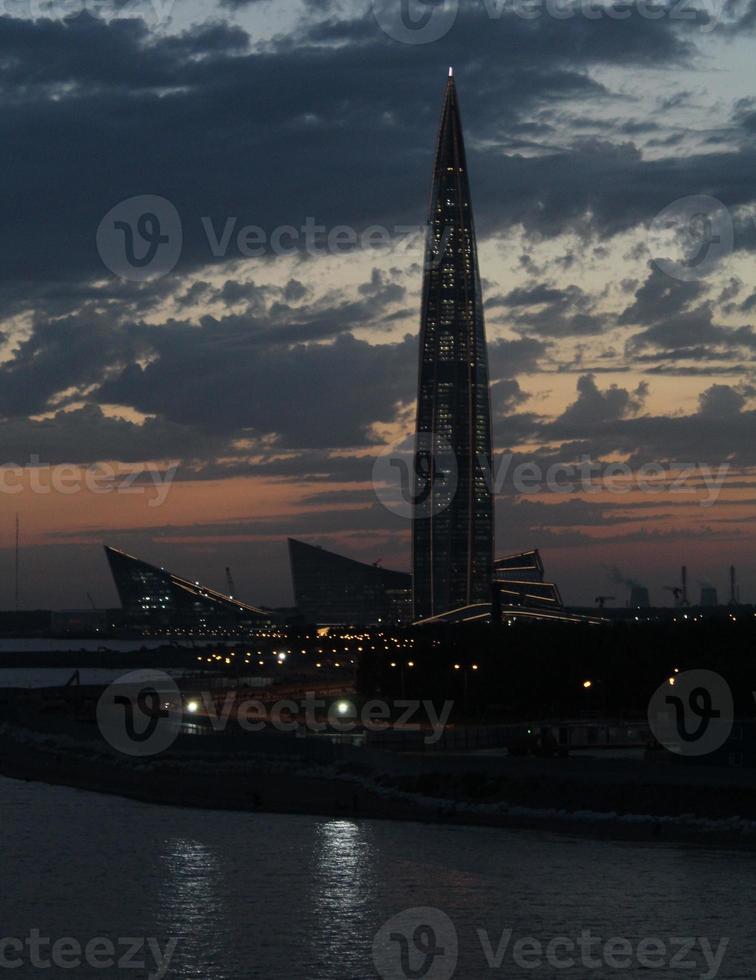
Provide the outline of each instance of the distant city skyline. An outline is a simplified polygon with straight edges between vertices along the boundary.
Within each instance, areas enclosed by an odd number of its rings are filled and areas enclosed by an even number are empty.
[[[401,43],[388,35],[367,5],[350,2],[177,3],[159,32],[135,19],[2,17],[0,45],[13,56],[0,71],[14,94],[0,100],[0,122],[7,144],[0,294],[0,405],[4,465],[150,467],[161,475],[178,466],[162,506],[149,506],[156,493],[36,492],[0,493],[0,607],[13,607],[14,513],[22,516],[21,606],[65,607],[116,603],[100,548],[104,541],[222,589],[228,564],[246,600],[280,606],[292,601],[285,538],[292,535],[366,562],[411,569],[410,522],[381,506],[370,482],[375,456],[413,431],[429,154],[437,128],[439,82],[452,63],[463,95],[467,159],[473,187],[490,365],[494,462],[535,463],[541,471],[588,456],[602,465],[661,466],[658,491],[520,491],[505,479],[496,499],[496,554],[538,547],[567,604],[614,592],[607,568],[646,585],[657,602],[687,564],[693,593],[709,582],[727,595],[727,567],[736,564],[743,598],[756,598],[755,226],[756,116],[752,79],[753,18],[737,4],[711,18],[585,17],[523,19],[505,5],[494,19],[485,5],[461,4],[453,26],[431,43]],[[163,277],[131,280],[113,272],[97,234],[107,214],[144,194],[163,198],[180,218],[182,237],[174,268]],[[681,253],[663,227],[670,205],[693,198],[692,212],[679,205],[677,231],[705,235],[704,209],[723,244],[686,269],[666,260]],[[311,254],[292,236],[310,220],[332,244]],[[264,231],[266,255],[248,258],[238,232],[253,225]],[[731,466],[712,505],[701,467],[714,472]],[[693,464],[692,493],[668,493],[682,466]],[[371,225],[393,234],[394,247],[364,243]],[[61,132],[74,149],[59,153]]]

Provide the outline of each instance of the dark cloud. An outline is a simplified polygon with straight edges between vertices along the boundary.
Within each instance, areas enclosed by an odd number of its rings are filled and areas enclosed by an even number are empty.
[[[147,347],[131,332],[114,328],[109,319],[85,316],[71,317],[53,322],[45,321],[37,323],[29,338],[24,340],[15,348],[13,357],[0,365],[0,415],[8,418],[37,414],[49,408],[57,395],[71,389],[78,391],[98,385],[110,370],[117,370],[147,352]]]
[[[562,414],[556,422],[589,428],[597,423],[619,419],[637,414],[642,408],[648,392],[648,385],[642,381],[633,392],[613,384],[607,389],[600,391],[592,374],[587,374],[578,379],[577,386],[578,397]]]
[[[494,307],[499,305],[512,311],[505,319],[519,331],[550,337],[561,337],[598,334],[604,328],[604,319],[594,312],[594,302],[581,288],[575,285],[559,288],[543,283],[531,283],[525,286],[516,288],[504,296],[493,296],[487,305]]]
[[[236,11],[250,7],[259,6],[265,3],[270,3],[272,0],[219,0],[220,6],[232,11]]]
[[[745,129],[752,133],[756,133],[756,99],[752,98],[739,99],[736,104],[735,109],[735,119],[737,123]],[[753,8],[756,9],[756,4]]]
[[[715,384],[710,387],[699,396],[699,411],[700,415],[713,418],[726,419],[739,415],[746,404],[746,398],[744,394],[731,386],[720,384]]]
[[[406,291],[404,287],[397,283],[386,281],[386,276],[380,269],[373,268],[370,282],[361,284],[357,289],[360,294],[378,301],[382,304],[388,304],[394,302],[399,302],[404,299]]]
[[[698,463],[717,468],[723,465],[747,467],[756,466],[756,411],[745,409],[746,402],[756,391],[749,382],[737,386],[713,385],[701,396],[698,411],[691,414],[663,415],[640,414],[648,393],[648,386],[642,382],[632,391],[613,384],[601,390],[593,376],[587,375],[578,379],[576,400],[556,419],[548,419],[531,412],[511,414],[496,421],[494,440],[499,451],[516,449],[512,466],[520,462],[536,462],[544,471],[553,463],[576,463],[586,458],[596,461],[623,459],[633,468],[653,462],[665,465]],[[516,446],[533,445],[541,447],[518,454]]]
[[[756,307],[756,290],[745,300],[744,300],[740,306],[740,310],[745,313],[751,313]]]
[[[647,347],[656,347],[667,357],[711,359],[717,348],[722,348],[730,352],[730,356],[739,351],[756,351],[756,335],[750,325],[735,327],[719,326],[713,322],[713,314],[710,306],[702,306],[679,314],[654,325],[630,338],[627,345],[630,355]]]
[[[399,343],[374,346],[344,333],[329,344],[262,345],[243,321],[219,323],[209,318],[198,328],[189,328],[177,324],[139,331],[158,356],[145,365],[131,364],[101,386],[98,397],[105,402],[128,404],[145,413],[209,431],[275,435],[282,446],[297,447],[356,446],[371,442],[369,430],[372,423],[393,421],[398,403],[411,398],[416,377],[416,342],[409,338]]]
[[[505,379],[493,384],[491,388],[491,403],[493,415],[508,413],[517,405],[527,400],[530,396],[522,390],[518,381],[514,379]]]
[[[658,323],[685,310],[706,292],[707,286],[703,281],[693,281],[687,282],[673,278],[652,263],[649,263],[649,275],[635,292],[634,302],[627,307],[620,316],[618,322],[622,324],[645,325]]]
[[[491,379],[506,378],[511,378],[521,373],[528,373],[535,369],[539,361],[547,352],[551,346],[549,342],[533,337],[521,337],[515,340],[503,339],[496,339],[488,342],[488,351]]]
[[[756,0],[725,0],[723,10],[727,15],[727,19],[722,26],[724,32],[737,36],[756,29]]]
[[[714,323],[715,302],[707,297],[710,287],[704,280],[686,282],[673,278],[650,262],[648,278],[635,290],[633,302],[618,316],[618,324],[646,327],[628,338],[626,348],[628,355],[639,362],[672,358],[715,362],[732,358],[735,352],[756,351],[756,337],[750,323],[735,327]],[[725,288],[719,292],[718,303],[723,304],[732,312],[736,312],[731,303],[744,284],[731,277]],[[749,312],[747,301],[739,306],[740,312]],[[649,348],[657,350],[647,354]]]
[[[538,160],[503,156],[496,141],[553,99],[604,94],[587,69],[597,64],[682,64],[694,51],[667,19],[542,19],[537,28],[508,11],[493,25],[481,8],[464,8],[453,31],[432,47],[391,44],[367,11],[357,19],[304,21],[298,34],[252,49],[248,35],[239,27],[213,23],[175,35],[153,35],[136,19],[103,22],[85,13],[62,22],[0,18],[0,132],[7,157],[2,196],[6,244],[0,265],[6,279],[85,278],[103,272],[93,242],[100,219],[116,202],[145,192],[170,198],[185,221],[182,270],[213,260],[199,219],[207,215],[219,228],[230,215],[270,230],[285,223],[299,228],[309,215],[328,225],[421,224],[441,83],[438,64],[458,64],[477,192],[489,202],[480,223],[484,231],[517,222],[545,234],[588,222],[589,211],[603,234],[639,221],[680,187],[680,174],[665,173],[659,163],[644,164],[633,147],[585,143]],[[54,181],[45,163],[49,145],[71,148],[56,156]],[[610,201],[622,187],[626,214]],[[720,181],[733,165],[717,156]],[[490,136],[486,146],[475,139],[484,127]],[[693,183],[697,163],[685,161]]]
[[[98,406],[90,404],[78,409],[56,413],[51,417],[40,420],[17,418],[3,423],[3,441],[0,464],[21,466],[36,465],[44,466],[65,463],[89,464],[112,460],[127,463],[181,459],[203,459],[230,451],[227,441],[217,436],[186,426],[160,419],[151,419],[138,423],[123,418],[106,416]]]

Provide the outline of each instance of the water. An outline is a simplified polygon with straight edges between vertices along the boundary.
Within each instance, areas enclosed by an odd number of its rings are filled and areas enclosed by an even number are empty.
[[[499,829],[425,826],[420,824],[218,812],[159,807],[68,789],[0,779],[0,844],[4,877],[0,901],[0,936],[25,939],[35,927],[47,938],[75,937],[81,944],[107,936],[121,954],[124,936],[178,942],[166,976],[183,980],[345,980],[375,977],[447,980],[453,975],[464,980],[498,977],[639,978],[712,976],[697,944],[687,968],[669,967],[679,947],[669,937],[703,937],[716,949],[722,936],[730,939],[717,976],[724,980],[743,980],[754,975],[754,921],[749,899],[754,879],[754,859],[750,854],[700,848],[602,842]],[[561,936],[574,941],[586,929],[601,940],[594,953],[610,938],[624,939],[633,950],[629,967],[585,967],[579,957],[571,969],[549,966],[545,951],[549,941]],[[430,920],[444,953],[424,961],[413,936],[418,921],[406,917],[379,938],[374,960],[374,937],[386,920],[409,908],[428,906],[443,911]],[[142,969],[90,966],[36,970],[27,962],[7,975],[19,977],[123,977],[139,980],[157,974],[149,951]],[[517,966],[511,944],[528,936],[543,944],[540,966]],[[503,929],[514,930],[498,970],[488,966],[477,930],[486,930],[494,953]],[[637,943],[643,938],[665,942],[664,967],[643,966],[637,962]],[[407,937],[409,974],[401,967],[402,929]],[[455,933],[460,950],[454,963]],[[13,953],[0,945],[0,956]]]
[[[61,653],[96,652],[105,650],[109,652],[126,653],[160,649],[168,643],[173,647],[193,648],[196,644],[192,640],[174,639],[169,640],[141,638],[133,640],[121,640],[108,637],[92,638],[74,637],[53,638],[45,637],[0,637],[0,653]],[[210,639],[202,639],[202,645],[217,642]]]
[[[84,686],[108,685],[131,672],[126,668],[110,668],[72,667],[62,668],[14,667],[12,668],[0,668],[0,690],[7,688],[46,688],[61,687],[70,681],[75,671],[79,670],[79,683]],[[162,673],[178,678],[190,672],[179,669],[162,669]]]

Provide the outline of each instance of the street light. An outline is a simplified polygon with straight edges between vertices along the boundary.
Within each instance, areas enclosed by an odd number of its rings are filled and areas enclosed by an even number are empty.
[[[479,669],[477,664],[467,665],[463,665],[459,663],[453,663],[453,669],[459,671],[461,670],[463,675],[463,705],[465,713],[467,713],[468,701],[468,682],[469,670],[477,671]]]
[[[405,674],[404,667],[404,663],[398,664],[394,661],[390,661],[390,667],[395,668],[399,667],[400,677],[400,690],[402,699],[406,698]],[[413,663],[409,663],[408,666],[413,666]]]

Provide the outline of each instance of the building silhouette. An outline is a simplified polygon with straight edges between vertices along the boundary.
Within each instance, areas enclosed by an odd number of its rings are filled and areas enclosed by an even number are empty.
[[[427,234],[421,316],[415,459],[415,506],[413,518],[413,618],[420,620],[491,600],[494,523],[491,477],[492,452],[487,351],[473,217],[461,121],[454,78],[450,68],[437,142]]]
[[[634,583],[631,588],[629,603],[630,608],[650,608],[651,604],[648,588]]]
[[[270,610],[265,610],[248,604],[205,586],[182,578],[167,570],[143,561],[117,549],[105,545],[105,552],[127,622],[137,625],[162,629],[197,632],[215,629],[229,629],[247,626],[256,627],[273,621],[278,617]]]
[[[367,564],[289,537],[289,552],[296,607],[306,623],[321,625],[393,625],[411,621],[411,576],[407,573]]]
[[[507,556],[496,560],[494,564],[494,589],[495,601],[508,612],[519,607],[526,607],[535,611],[541,610],[561,612],[564,608],[560,592],[556,584],[544,580],[544,566],[538,549]]]
[[[538,549],[505,556],[495,561],[490,598],[485,601],[472,603],[417,621],[416,625],[487,622],[511,624],[518,621],[531,622],[556,622],[578,624],[597,624],[603,621],[600,617],[585,616],[571,611],[565,607],[557,585],[545,580],[544,566]]]

